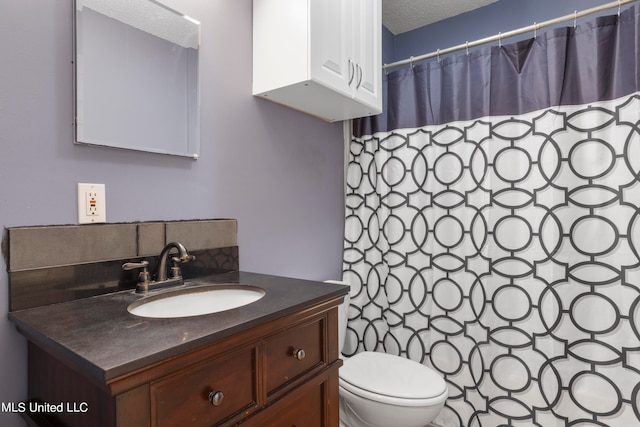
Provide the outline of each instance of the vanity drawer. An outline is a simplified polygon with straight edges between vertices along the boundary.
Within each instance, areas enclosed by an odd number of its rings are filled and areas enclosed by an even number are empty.
[[[175,375],[151,384],[151,402],[152,426],[159,427],[190,426],[211,426],[256,407],[256,394],[255,365],[256,357],[255,348],[252,347],[211,359],[180,371]],[[223,397],[216,407],[209,399],[217,392],[222,393]]]
[[[326,364],[324,346],[324,337],[325,321],[323,317],[293,327],[278,334],[266,340],[265,344],[266,364],[266,385],[268,394],[316,367]]]

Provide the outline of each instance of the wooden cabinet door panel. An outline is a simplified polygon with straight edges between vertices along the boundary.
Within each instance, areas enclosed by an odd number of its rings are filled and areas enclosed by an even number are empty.
[[[292,391],[292,393],[285,398],[277,401],[272,405],[246,422],[246,427],[328,427],[330,425],[325,418],[324,401],[324,389],[327,383],[319,383],[315,382],[315,384],[308,383],[303,386]]]

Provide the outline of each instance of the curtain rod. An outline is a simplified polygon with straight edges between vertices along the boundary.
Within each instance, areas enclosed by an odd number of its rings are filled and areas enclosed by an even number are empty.
[[[564,22],[574,20],[574,27],[578,18],[604,10],[618,7],[618,14],[620,14],[620,7],[625,4],[636,2],[637,0],[618,0],[612,2],[581,11],[576,11],[571,14],[531,25],[492,36],[444,49],[439,49],[434,52],[383,65],[382,69],[387,70],[405,65],[412,64],[416,62],[436,57],[457,51],[470,48],[497,41],[501,43],[502,39],[511,37],[530,32],[536,33],[538,29]]]

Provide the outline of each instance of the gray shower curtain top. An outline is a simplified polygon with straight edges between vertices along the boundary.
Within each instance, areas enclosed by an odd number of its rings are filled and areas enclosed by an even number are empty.
[[[538,34],[536,38],[508,45],[486,47],[469,53],[445,57],[439,61],[422,63],[388,74],[385,81],[386,107],[381,115],[354,120],[354,136],[370,135],[376,132],[438,124],[490,116],[524,113],[554,106],[583,104],[594,101],[614,99],[640,90],[638,39],[640,32],[634,10],[637,5],[622,14],[602,17],[581,24],[575,28],[565,27]]]
[[[346,356],[365,350],[383,351],[417,360],[435,369],[446,379],[450,397],[435,423],[447,427],[554,426],[640,426],[640,28],[640,8],[636,5],[617,15],[594,19],[576,26],[539,33],[535,39],[463,53],[389,73],[385,83],[385,109],[382,115],[355,120],[347,176],[343,277],[352,287]]]

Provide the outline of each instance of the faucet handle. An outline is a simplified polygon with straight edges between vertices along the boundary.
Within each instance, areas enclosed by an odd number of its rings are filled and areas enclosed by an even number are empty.
[[[170,279],[182,279],[182,274],[178,264],[185,263],[195,260],[195,256],[190,255],[180,257],[176,256],[171,258],[172,264],[170,271]]]
[[[179,263],[186,263],[194,260],[197,258],[193,255],[187,255],[181,257],[175,256],[171,258],[172,262],[173,262],[174,266]]]
[[[149,262],[145,260],[139,262],[132,262],[126,263],[122,265],[122,269],[126,271],[135,269],[142,268],[142,270],[138,276],[138,283],[136,287],[136,292],[147,292],[150,280],[150,276],[147,269]]]
[[[125,270],[133,270],[139,268],[141,268],[146,269],[149,264],[149,262],[145,260],[144,260],[140,262],[129,262],[122,265],[122,269]]]

